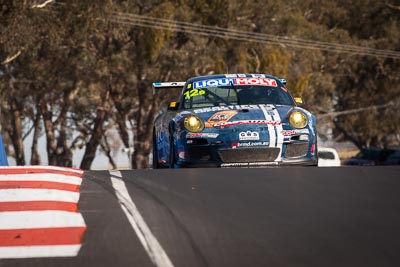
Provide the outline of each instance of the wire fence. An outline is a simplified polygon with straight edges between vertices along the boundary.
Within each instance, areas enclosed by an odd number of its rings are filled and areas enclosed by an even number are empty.
[[[385,58],[400,59],[400,51],[377,49],[360,46],[325,42],[288,37],[280,36],[269,34],[253,32],[215,26],[211,26],[173,20],[158,18],[135,14],[123,13],[114,13],[111,18],[111,22],[133,26],[137,26],[185,33],[204,36],[229,39],[267,44],[276,45],[288,47],[319,50],[336,53],[346,53],[359,55],[381,57]]]
[[[275,45],[286,47],[320,50],[335,53],[344,53],[385,58],[400,59],[400,52],[391,50],[376,49],[360,46],[308,40],[296,38],[277,36],[276,35],[253,32],[215,26],[211,26],[192,23],[166,19],[126,13],[114,13],[110,22],[134,26],[152,28],[162,30],[172,31],[204,36],[229,39]],[[389,103],[387,104],[336,112],[330,112],[316,115],[319,118],[334,117],[361,112],[362,111],[374,109],[387,109],[385,108],[399,109],[400,105]]]

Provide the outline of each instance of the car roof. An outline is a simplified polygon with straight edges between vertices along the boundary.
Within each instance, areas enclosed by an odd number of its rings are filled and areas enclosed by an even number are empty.
[[[188,79],[187,83],[194,82],[204,80],[218,79],[225,78],[271,78],[279,80],[281,80],[275,76],[268,74],[213,74],[215,75],[198,76]]]

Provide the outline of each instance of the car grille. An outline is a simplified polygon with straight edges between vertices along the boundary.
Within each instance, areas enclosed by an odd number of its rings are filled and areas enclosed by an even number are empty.
[[[207,161],[212,159],[213,150],[212,147],[208,146],[188,146],[188,151],[191,159],[194,160],[200,160]]]
[[[219,155],[223,163],[227,163],[244,162],[246,163],[251,162],[270,162],[275,160],[278,156],[280,152],[280,148],[240,148],[238,149],[233,149],[219,150]]]
[[[307,143],[292,143],[294,144],[289,144],[286,146],[285,157],[288,158],[298,157],[303,156],[307,154],[309,144]]]

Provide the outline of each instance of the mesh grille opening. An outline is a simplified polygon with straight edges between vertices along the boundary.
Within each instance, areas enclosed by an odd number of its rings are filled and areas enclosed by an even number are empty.
[[[239,148],[237,149],[233,149],[221,150],[218,152],[221,158],[224,163],[230,163],[241,162],[245,163],[254,162],[270,162],[274,161],[278,156],[280,152],[280,148]]]
[[[286,147],[285,157],[290,158],[298,157],[306,155],[308,151],[308,148],[309,144],[307,143],[295,143],[293,144],[288,144]]]

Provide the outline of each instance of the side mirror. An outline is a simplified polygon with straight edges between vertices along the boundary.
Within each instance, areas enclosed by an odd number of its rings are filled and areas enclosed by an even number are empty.
[[[169,111],[173,111],[178,110],[179,104],[179,102],[170,102],[168,105],[168,106],[167,110]]]
[[[286,86],[287,84],[287,83],[286,79],[281,78],[278,80],[280,80],[282,84]]]
[[[302,97],[294,97],[294,99],[295,101],[298,106],[302,106],[305,105],[305,102]]]

